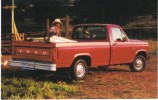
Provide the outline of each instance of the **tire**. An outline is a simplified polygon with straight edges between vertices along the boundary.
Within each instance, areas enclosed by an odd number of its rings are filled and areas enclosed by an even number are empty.
[[[87,71],[87,64],[83,59],[80,59],[76,60],[73,64],[71,68],[72,68],[72,78],[76,80],[82,80],[86,77]]]
[[[131,71],[136,72],[141,72],[145,69],[146,63],[146,61],[144,57],[140,55],[136,56],[136,57],[133,63],[129,65],[131,66],[130,67]]]

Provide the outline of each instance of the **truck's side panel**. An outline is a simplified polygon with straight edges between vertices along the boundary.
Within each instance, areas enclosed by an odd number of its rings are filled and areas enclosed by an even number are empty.
[[[148,43],[146,43],[139,41],[140,42],[136,41],[138,42],[131,40],[130,42],[133,52],[131,52],[131,57],[134,61],[134,59],[139,52],[143,52],[147,55],[143,57],[148,58],[148,51],[149,47],[148,49]]]
[[[58,51],[57,63],[57,67],[70,67],[71,65],[75,59],[75,58],[83,54],[87,54],[88,57],[88,53],[91,58],[91,66],[96,66],[107,65],[109,64],[110,52],[110,46],[109,42],[89,42],[91,43],[85,42],[77,42],[79,43],[74,43],[74,46],[73,43],[69,44],[70,43],[61,44],[63,43],[59,44],[58,45],[58,49],[57,53]],[[77,54],[78,56],[76,56]]]

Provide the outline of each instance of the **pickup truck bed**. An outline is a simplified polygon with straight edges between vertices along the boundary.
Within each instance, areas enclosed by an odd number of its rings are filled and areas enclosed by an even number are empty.
[[[110,60],[110,46],[109,42],[79,42],[75,43],[77,42],[57,43],[51,43],[33,42],[35,43],[29,42],[22,42],[18,41],[13,43],[13,52],[12,57],[13,55],[13,60],[23,60],[30,61],[51,63],[53,64],[55,63],[57,68],[61,68],[70,67],[74,60],[77,56],[89,56],[91,57],[93,61],[91,64],[91,66],[108,65]],[[96,48],[94,50],[94,47],[98,47]],[[104,56],[102,55],[106,55],[106,57]]]

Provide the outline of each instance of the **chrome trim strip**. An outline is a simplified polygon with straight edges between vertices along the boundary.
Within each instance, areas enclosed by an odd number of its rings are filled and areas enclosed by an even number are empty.
[[[22,60],[10,60],[9,62],[9,66],[13,66],[20,67],[24,69],[36,69],[45,70],[52,71],[56,71],[56,64],[41,62],[43,63],[39,62],[28,61]]]

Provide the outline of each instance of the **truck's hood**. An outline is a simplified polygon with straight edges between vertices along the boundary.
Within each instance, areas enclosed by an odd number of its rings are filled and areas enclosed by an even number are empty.
[[[130,42],[140,43],[139,44],[141,43],[142,44],[147,44],[148,46],[148,42],[140,40],[138,40],[130,39]]]
[[[139,40],[130,39],[131,42],[141,42],[143,41]]]

